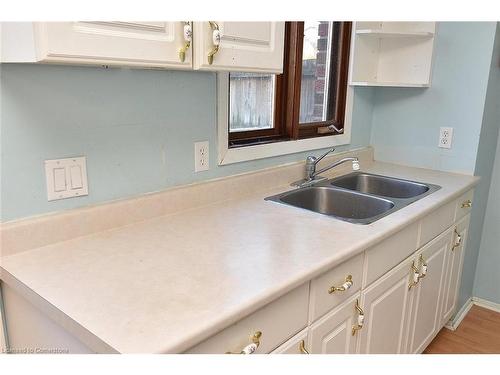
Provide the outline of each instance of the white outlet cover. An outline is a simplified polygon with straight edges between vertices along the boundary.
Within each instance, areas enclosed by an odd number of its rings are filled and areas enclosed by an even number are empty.
[[[195,166],[195,172],[197,172],[209,170],[209,141],[204,141],[202,142],[195,142],[194,146],[194,150],[195,156],[194,154]]]
[[[438,147],[443,148],[449,149],[452,147],[453,129],[452,127],[440,127],[440,131]]]
[[[73,157],[75,158],[70,158],[47,160],[45,162],[45,167],[47,190],[48,201],[50,201],[88,195],[88,189],[86,165],[86,157]]]

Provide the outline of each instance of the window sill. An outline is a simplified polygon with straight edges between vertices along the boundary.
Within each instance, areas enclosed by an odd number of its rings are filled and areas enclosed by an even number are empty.
[[[223,165],[259,159],[290,154],[317,149],[348,144],[350,143],[350,135],[345,134],[337,135],[316,138],[312,138],[269,143],[257,145],[231,148],[226,148],[225,152],[219,154],[219,165]]]

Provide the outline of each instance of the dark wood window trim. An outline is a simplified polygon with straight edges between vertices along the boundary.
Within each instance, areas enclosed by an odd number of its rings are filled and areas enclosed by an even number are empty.
[[[335,40],[332,40],[331,57],[330,72],[329,107],[327,111],[327,121],[299,124],[303,42],[304,28],[304,22],[285,22],[285,34],[284,73],[276,76],[274,106],[274,127],[270,129],[262,129],[229,133],[229,147],[237,147],[248,145],[333,135],[339,133],[334,130],[329,130],[328,126],[333,125],[343,133],[347,90],[347,82],[349,59],[349,51],[351,32],[351,22],[333,22]]]

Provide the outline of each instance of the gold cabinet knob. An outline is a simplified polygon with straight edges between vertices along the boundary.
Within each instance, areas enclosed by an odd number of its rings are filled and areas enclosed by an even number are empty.
[[[353,285],[352,275],[348,275],[346,278],[344,283],[340,286],[331,286],[328,291],[329,295],[330,294],[337,292],[342,292],[347,290],[350,289]]]
[[[364,324],[364,320],[365,316],[364,317],[364,312],[360,306],[359,305],[359,301],[357,298],[355,305],[355,312],[357,312],[358,316],[357,320],[357,324],[352,327],[352,335],[353,337],[356,333],[358,331],[362,329]]]
[[[219,52],[221,35],[219,26],[216,22],[212,21],[209,21],[209,24],[212,30],[212,39],[213,47],[207,56],[208,60],[208,64],[211,65],[213,64],[214,56]]]
[[[181,62],[184,62],[185,60],[187,50],[190,48],[192,37],[192,32],[191,23],[189,22],[184,22],[183,35],[184,39],[184,43],[182,47],[180,48],[179,53],[179,58]]]
[[[427,273],[428,269],[428,266],[423,256],[423,254],[421,254],[419,258],[419,263],[420,269],[418,279],[419,277],[419,280],[425,277]]]
[[[308,350],[306,349],[305,345],[305,341],[303,340],[301,340],[299,344],[299,349],[302,354],[310,354]]]
[[[458,231],[456,227],[454,231],[454,232],[456,236],[456,240],[454,244],[453,245],[451,250],[453,251],[458,247],[461,245],[462,241],[462,237],[460,233]]]
[[[466,201],[462,203],[461,207],[464,208],[470,208],[472,205],[472,201],[470,200],[466,200]]]
[[[251,337],[251,343],[244,347],[241,351],[237,353],[233,352],[226,352],[226,354],[252,354],[257,350],[260,345],[260,339],[262,335],[262,331],[256,331]]]
[[[418,269],[415,265],[415,263],[413,260],[410,272],[411,276],[411,280],[408,288],[409,290],[413,287],[417,285],[420,279],[420,274]]]

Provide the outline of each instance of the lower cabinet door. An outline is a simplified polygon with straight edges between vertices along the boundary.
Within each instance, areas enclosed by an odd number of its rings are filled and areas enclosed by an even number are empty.
[[[307,347],[308,341],[308,327],[306,329],[300,332],[296,335],[288,340],[273,351],[269,354],[309,354],[308,345]]]
[[[444,324],[452,317],[455,312],[461,273],[464,257],[464,253],[468,232],[470,213],[453,227],[453,233],[451,245],[447,255],[446,266],[446,279],[444,287],[445,291],[443,301],[442,324]]]
[[[409,287],[413,280],[415,271],[411,268],[414,262],[413,258],[404,261],[361,293],[361,308],[364,314],[364,326],[357,331],[358,339],[358,353],[367,353],[397,354],[405,352],[408,330],[408,321],[414,289]]]
[[[441,305],[445,292],[445,262],[447,253],[450,249],[453,230],[448,230],[423,248],[417,255],[417,262],[420,275],[418,284],[415,288],[408,340],[409,346],[407,351],[411,353],[421,353],[438,332],[442,326]]]
[[[357,337],[352,333],[353,327],[357,325],[359,313],[355,306],[359,301],[359,293],[354,296],[313,324],[310,329],[310,350],[312,354],[355,354]]]

